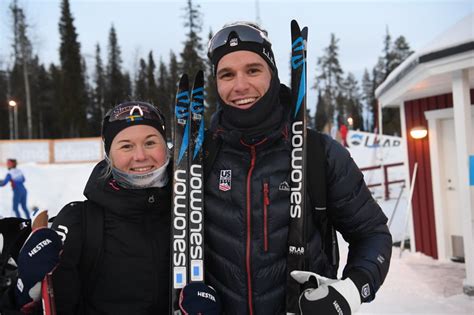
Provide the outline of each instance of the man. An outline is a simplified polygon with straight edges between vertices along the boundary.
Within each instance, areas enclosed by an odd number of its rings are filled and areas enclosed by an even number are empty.
[[[220,143],[216,152],[207,152],[216,157],[206,179],[205,201],[206,235],[206,282],[215,288],[220,295],[225,314],[281,314],[285,312],[287,246],[288,227],[290,219],[289,191],[284,184],[290,183],[291,147],[289,132],[290,92],[286,86],[280,84],[271,45],[266,33],[257,26],[249,23],[235,23],[225,27],[215,34],[209,43],[208,55],[213,64],[220,108],[213,116],[209,137]],[[372,197],[363,180],[363,176],[345,149],[329,137],[321,134],[326,160],[326,171],[328,215],[336,228],[351,245],[341,281],[328,279],[330,263],[322,250],[321,239],[322,233],[315,221],[309,220],[307,252],[309,259],[308,271],[293,272],[294,280],[304,284],[312,277],[319,279],[319,288],[306,290],[301,296],[300,305],[303,314],[348,314],[356,311],[361,303],[371,301],[387,275],[391,253],[391,236],[386,225],[387,219]],[[311,216],[312,207],[307,209]]]

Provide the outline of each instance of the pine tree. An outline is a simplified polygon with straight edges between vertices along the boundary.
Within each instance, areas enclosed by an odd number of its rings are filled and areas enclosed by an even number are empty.
[[[44,130],[46,126],[42,123],[43,109],[49,102],[50,88],[51,90],[50,79],[48,73],[44,66],[45,65],[40,64],[38,56],[35,56],[31,61],[29,66],[30,78],[31,101],[34,106],[32,106],[32,117],[34,118],[33,123],[32,138],[43,138]]]
[[[386,33],[384,39],[384,44],[382,60],[383,60],[383,67],[381,72],[382,74],[380,83],[384,81],[392,69],[392,62],[393,58],[392,51],[392,47],[391,36],[389,32],[388,25],[386,28]]]
[[[315,120],[312,118],[310,109],[308,107],[306,110],[307,127],[307,128],[314,129],[315,129],[315,123],[314,125]]]
[[[95,130],[100,130],[102,119],[105,115],[108,109],[105,105],[106,84],[106,80],[104,67],[101,55],[101,50],[99,44],[96,45],[95,60],[95,69],[93,81],[94,81],[93,98],[94,109],[93,111],[94,121],[96,121]]]
[[[205,120],[205,125],[210,127],[211,118],[214,113],[217,109],[217,105],[218,101],[216,83],[214,74],[213,69],[212,62],[207,57],[206,68],[207,73],[206,78],[206,107],[204,116]],[[209,41],[213,36],[212,29],[207,36]]]
[[[174,102],[176,91],[176,90],[180,75],[180,65],[178,62],[176,55],[173,51],[170,51],[169,71],[168,82],[168,92]],[[174,108],[174,103],[172,105]]]
[[[155,104],[158,102],[157,95],[157,87],[155,78],[155,74],[156,66],[153,57],[152,51],[150,51],[148,56],[147,73],[146,79],[147,83],[148,97],[148,101]]]
[[[108,60],[106,72],[106,77],[107,87],[106,92],[106,99],[105,103],[107,107],[111,107],[124,101],[129,97],[126,90],[126,84],[124,76],[122,73],[121,65],[122,61],[121,56],[121,51],[118,42],[117,35],[113,24],[110,29],[109,35],[108,50]]]
[[[363,123],[363,129],[367,131],[373,132],[374,124],[374,114],[373,109],[375,101],[376,102],[374,94],[375,89],[374,88],[372,79],[367,69],[365,69],[362,79],[362,98],[364,110],[368,113]]]
[[[168,104],[169,108],[169,112],[172,114],[174,113],[175,101],[177,86],[180,74],[179,73],[179,64],[176,57],[175,53],[172,51],[170,51],[170,58],[168,71],[169,71],[167,87],[167,93],[172,101]],[[173,132],[173,128],[167,128],[172,131],[171,132],[171,137],[173,138],[174,137]]]
[[[138,72],[136,75],[135,87],[134,98],[138,100],[148,100],[147,78],[147,66],[146,61],[142,58],[140,58],[139,63],[139,67]]]
[[[372,93],[373,97],[373,101],[371,105],[371,108],[373,120],[373,125],[372,130],[376,131],[375,130],[376,126],[379,126],[379,121],[378,102],[376,98],[375,97],[375,91],[378,86],[383,82],[385,75],[385,65],[386,63],[382,57],[379,57],[378,60],[377,64],[373,67],[372,72],[372,85],[373,91]]]
[[[23,78],[24,94],[24,98],[26,106],[27,137],[31,139],[33,135],[33,133],[31,91],[30,77],[31,73],[30,69],[32,60],[32,46],[27,34],[28,30],[28,26],[26,22],[26,17],[22,8],[19,7],[17,0],[14,0],[10,6],[10,10],[13,18],[13,26],[14,40],[13,44],[15,60],[15,64],[18,64],[21,68]]]
[[[8,75],[7,71],[0,70],[0,139],[9,139],[9,108],[8,104],[7,85]]]
[[[341,84],[343,72],[338,59],[338,40],[333,33],[331,35],[329,46],[324,49],[325,53],[323,56],[318,59],[318,68],[320,73],[316,79],[316,84],[314,88],[320,89],[325,106],[321,110],[326,110],[325,114],[330,123],[335,120],[335,110],[337,107],[337,99],[338,94],[341,89]]]
[[[181,54],[182,65],[181,69],[183,73],[187,73],[192,79],[197,72],[204,69],[204,62],[202,56],[203,47],[199,33],[201,32],[202,26],[201,13],[199,12],[200,6],[198,5],[194,5],[192,0],[187,0],[187,4],[185,8],[185,21],[184,26],[188,28],[187,38],[184,44],[184,48]]]
[[[171,110],[173,102],[173,98],[170,92],[169,93],[170,88],[168,87],[169,81],[169,77],[168,70],[165,64],[162,59],[160,59],[157,82],[157,103],[155,104],[160,110],[164,116],[167,123],[166,129],[166,133],[167,139],[171,139],[171,125],[172,119]]]
[[[36,119],[35,128],[33,134],[35,138],[45,138],[46,134],[49,130],[50,126],[45,125],[44,120],[46,114],[46,110],[50,105],[52,94],[52,82],[49,73],[42,64],[38,66],[35,72],[37,74],[37,78],[34,80],[33,93],[32,93],[35,97],[33,101],[35,105],[33,115]]]
[[[62,133],[57,136],[64,137],[74,137],[81,136],[86,129],[86,103],[84,96],[86,95],[83,69],[80,51],[80,44],[77,39],[77,34],[74,25],[74,21],[70,9],[69,0],[63,0],[61,4],[61,16],[59,24],[59,30],[61,39],[60,48],[61,78],[61,93],[60,97],[61,103],[60,109],[61,113],[60,118],[62,126]]]
[[[42,115],[40,125],[44,126],[42,133],[43,133],[44,138],[52,138],[61,137],[64,128],[63,123],[59,118],[58,111],[61,107],[61,84],[62,76],[60,68],[51,63],[48,70],[48,78],[49,83],[47,101],[42,108]]]
[[[321,92],[318,93],[318,98],[316,108],[315,121],[314,126],[315,124],[315,129],[321,132],[326,132],[329,130],[325,130],[325,126],[326,127],[328,123],[327,110],[327,106],[325,103],[324,99],[321,94]]]
[[[404,36],[399,36],[394,42],[392,52],[392,60],[391,67],[390,71],[392,71],[398,66],[414,52],[411,50],[409,45]]]
[[[413,53],[409,45],[404,36],[399,36],[394,42],[390,54],[391,59],[389,67],[389,73],[391,72]],[[382,111],[384,111],[383,118],[384,129],[386,133],[400,135],[401,131],[400,118],[400,108],[386,108]]]
[[[346,122],[348,117],[352,118],[352,128],[355,130],[363,130],[362,111],[362,105],[360,101],[361,97],[359,88],[358,83],[355,77],[352,73],[348,73],[348,74],[344,82],[344,90],[345,106],[346,114],[344,117]]]
[[[344,93],[345,88],[344,85],[344,81],[341,81],[341,85],[339,90],[337,91],[336,102],[336,110],[334,114],[335,118],[336,116],[336,121],[338,121],[341,119],[345,120],[346,116],[347,118],[346,99]]]
[[[387,33],[384,42],[384,56],[382,57],[385,65],[383,75],[381,75],[382,79],[378,82],[377,86],[381,84],[397,66],[401,64],[412,52],[406,40],[403,36],[398,37],[392,45],[387,27]],[[383,108],[383,131],[385,134],[398,135],[401,133],[400,118],[399,108]]]
[[[126,72],[122,74],[123,80],[123,101],[131,100],[132,98],[133,93],[132,90],[132,81],[129,73],[127,72]]]
[[[409,57],[412,52],[404,36],[400,36],[392,43],[390,34],[387,27],[384,39],[384,47],[382,51],[382,55],[378,60],[372,71],[372,79],[369,81],[369,75],[364,74],[363,83],[363,94],[366,105],[370,107],[373,117],[373,125],[378,125],[378,120],[377,101],[374,96],[376,88],[385,80],[394,69],[402,63],[405,59]],[[400,116],[398,108],[384,108],[382,116],[383,118],[383,132],[386,134],[400,134]]]
[[[93,112],[97,106],[94,102],[94,90],[91,85],[91,80],[88,73],[87,68],[87,64],[84,57],[82,60],[82,70],[85,82],[84,96],[84,100],[86,105],[86,118],[87,124],[86,122],[85,130],[83,130],[82,136],[86,136],[88,137],[97,135],[100,128],[96,128],[101,125],[101,117],[97,115],[93,115]]]

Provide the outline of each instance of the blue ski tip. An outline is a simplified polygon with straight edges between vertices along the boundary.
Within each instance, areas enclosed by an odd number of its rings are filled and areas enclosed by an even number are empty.
[[[178,164],[181,161],[184,155],[188,148],[189,136],[188,138],[189,130],[189,120],[188,120],[185,127],[184,135],[181,146],[178,159]]]
[[[204,120],[201,120],[201,121],[198,134],[196,141],[195,148],[193,155],[193,159],[195,159],[197,156],[202,146],[204,139]]]

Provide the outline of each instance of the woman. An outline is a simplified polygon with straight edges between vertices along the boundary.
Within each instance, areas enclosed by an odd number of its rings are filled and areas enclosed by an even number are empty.
[[[102,127],[102,136],[106,158],[94,168],[84,190],[87,201],[73,202],[65,206],[54,220],[52,230],[46,237],[34,239],[37,233],[33,232],[24,247],[37,248],[44,245],[40,252],[32,256],[19,254],[19,278],[15,293],[16,303],[21,306],[23,311],[36,307],[39,298],[34,289],[45,274],[44,270],[50,270],[57,264],[52,274],[57,314],[164,314],[168,312],[169,273],[170,197],[169,164],[170,156],[165,139],[165,123],[162,114],[151,104],[140,102],[127,102],[116,106],[105,115]],[[98,252],[90,252],[85,244],[86,231],[92,232],[90,217],[102,213],[102,234],[98,238]],[[59,235],[63,242],[62,252],[58,261],[54,259],[61,248],[61,240],[55,241],[55,235]],[[84,269],[84,260],[92,257],[97,257],[89,267]],[[57,249],[55,256],[53,248]]]
[[[84,191],[87,201],[73,202],[65,206],[54,220],[52,228],[34,229],[20,251],[17,261],[18,275],[17,285],[1,298],[0,310],[12,315],[11,308],[21,309],[23,313],[40,312],[40,285],[46,274],[51,271],[57,314],[124,314],[145,315],[169,313],[170,219],[170,156],[165,139],[165,125],[163,115],[151,104],[133,101],[117,105],[103,118],[102,135],[106,157],[93,170]],[[179,301],[181,310],[186,314],[219,314],[220,303],[214,289],[196,281],[184,287]]]

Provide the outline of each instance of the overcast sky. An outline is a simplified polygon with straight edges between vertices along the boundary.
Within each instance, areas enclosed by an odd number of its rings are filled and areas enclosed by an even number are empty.
[[[236,1],[194,0],[203,14],[203,30],[200,36],[206,39],[211,28],[214,32],[227,22],[238,20],[256,20],[258,11],[262,25],[268,30],[273,46],[281,81],[288,82],[289,74],[288,62],[290,51],[290,22],[294,17],[302,25],[309,26],[308,53],[308,74],[309,84],[313,84],[313,79],[316,74],[316,62],[329,42],[330,34],[334,32],[339,41],[341,66],[346,73],[350,71],[360,78],[365,68],[371,69],[381,53],[386,26],[394,39],[401,35],[405,36],[412,49],[420,49],[443,31],[463,17],[474,11],[474,0],[405,0],[393,1],[379,0],[353,1],[285,0],[240,0]],[[87,0],[70,0],[71,10],[81,46],[81,53],[85,56],[90,70],[94,64],[95,44],[100,44],[105,62],[108,35],[111,25],[115,26],[122,51],[123,67],[134,74],[139,57],[145,57],[152,49],[157,64],[161,56],[167,63],[170,49],[177,53],[181,52],[186,31],[183,17],[186,0]],[[35,51],[43,63],[58,63],[60,0],[17,0],[24,9],[31,27],[29,35],[33,42]],[[8,7],[10,0],[0,0],[0,68],[4,69],[10,60],[11,50],[10,19]],[[310,91],[310,100],[314,98]]]

